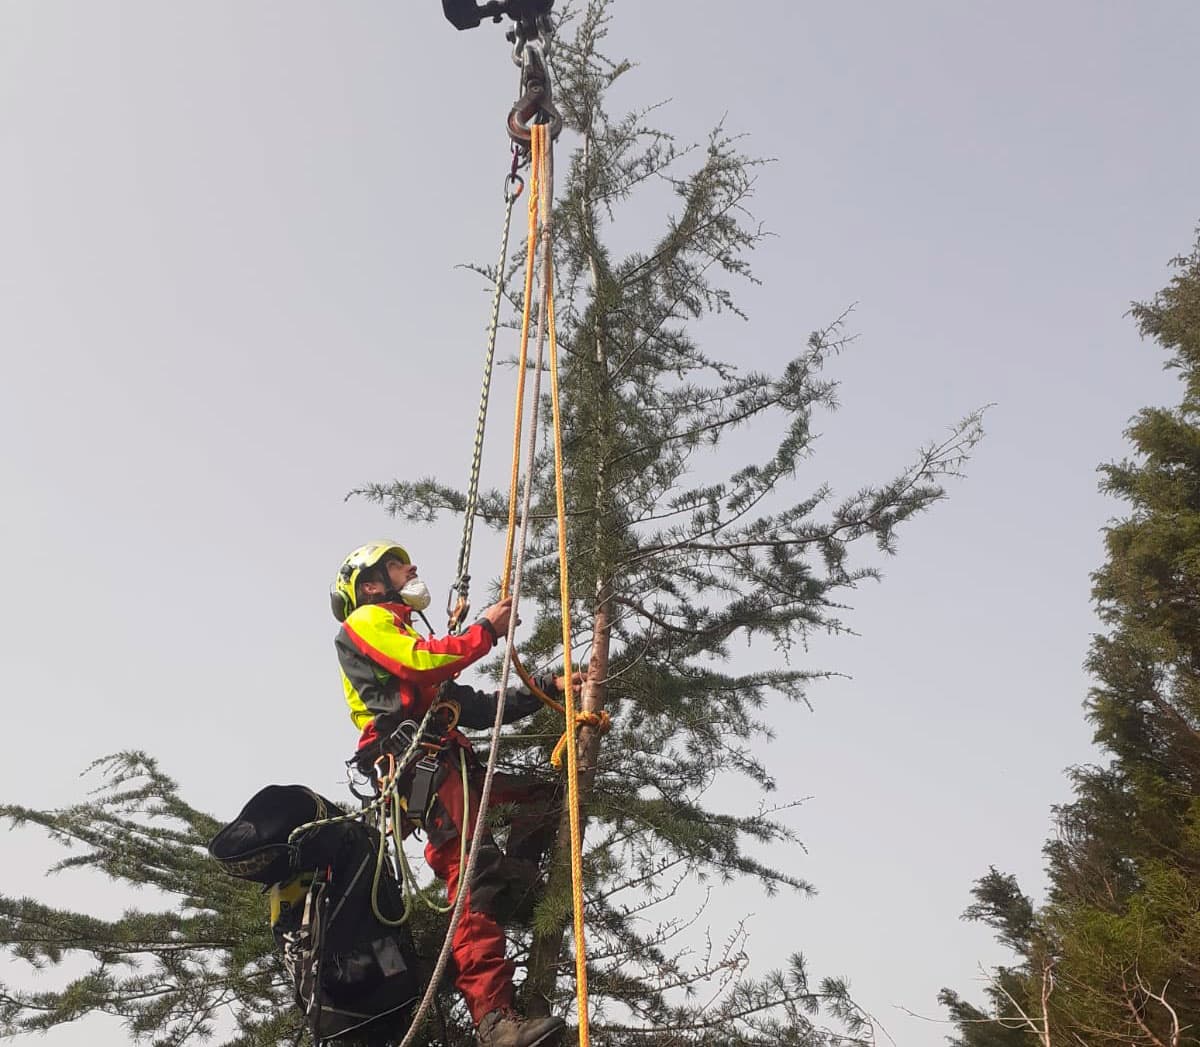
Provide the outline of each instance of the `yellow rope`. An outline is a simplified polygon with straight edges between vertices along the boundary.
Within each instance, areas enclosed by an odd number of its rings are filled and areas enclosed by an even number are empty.
[[[528,200],[528,229],[519,354],[515,400],[513,438],[510,478],[510,493],[505,544],[505,556],[502,569],[500,597],[504,600],[509,594],[513,569],[513,557],[515,543],[523,419],[525,411],[525,380],[528,367],[528,352],[532,313],[534,279],[540,210],[543,190],[542,181],[542,167],[538,155],[533,155]],[[526,687],[547,706],[565,716],[565,707],[545,693],[532,678],[514,650],[510,653],[511,664]]]
[[[525,381],[528,368],[528,349],[532,314],[533,290],[540,207],[542,192],[541,166],[536,157],[532,160],[528,202],[528,228],[519,355],[514,415],[513,442],[510,477],[510,493],[505,544],[505,554],[501,576],[501,600],[509,595],[512,574],[515,542],[523,418],[525,410]],[[546,705],[561,714],[565,714],[564,706],[545,693],[535,682],[514,650],[510,654],[511,664],[526,687]]]
[[[538,239],[543,241],[542,275],[545,330],[548,336],[554,451],[561,610],[565,688],[563,705],[555,701],[538,688],[514,652],[510,652],[511,663],[527,687],[548,706],[565,715],[565,731],[550,759],[555,768],[561,767],[564,748],[567,767],[575,953],[580,1047],[590,1047],[584,916],[581,809],[576,729],[584,723],[606,732],[611,722],[607,713],[582,712],[576,708],[573,675],[561,417],[553,291],[553,274],[551,155],[546,125],[536,124],[531,127],[531,175],[529,185],[529,221],[517,384],[509,510],[500,598],[508,597],[513,561],[521,451],[520,444],[524,411],[525,385]]]
[[[589,1028],[583,884],[581,808],[576,727],[580,715],[576,709],[573,679],[564,477],[556,331],[553,295],[553,260],[551,230],[551,205],[548,192],[542,206],[545,247],[542,274],[548,338],[553,431],[562,631],[564,659],[567,770],[576,973],[576,988],[580,1047],[589,1047]],[[551,174],[551,155],[547,143],[547,125],[533,125],[534,163],[544,167],[543,180],[549,185]]]
[[[595,728],[602,734],[607,733],[611,728],[611,717],[605,709],[598,712],[578,711],[575,715],[575,722],[577,726],[589,725]],[[568,732],[565,731],[553,750],[550,760],[552,766],[561,771],[568,744]]]
[[[540,171],[535,163],[531,168],[528,203],[528,222],[527,245],[516,396],[508,516],[505,546],[505,555],[501,577],[501,600],[508,597],[512,573],[519,483],[520,447],[524,411],[525,381],[528,359],[528,347],[531,322],[534,271],[535,267],[539,201],[541,192]]]
[[[563,766],[563,749],[566,753],[566,777],[571,835],[571,890],[574,901],[576,995],[580,1020],[580,1047],[589,1046],[587,949],[583,925],[583,833],[580,810],[580,770],[576,730],[584,723],[604,732],[612,724],[607,712],[583,712],[576,709],[571,654],[570,584],[566,554],[566,499],[563,472],[563,423],[558,386],[558,335],[554,323],[554,272],[551,227],[551,155],[545,125],[535,124],[530,130],[529,220],[521,322],[521,350],[518,358],[515,417],[512,426],[512,464],[509,491],[509,519],[504,541],[504,567],[500,579],[500,599],[508,597],[514,557],[517,515],[517,494],[521,472],[521,435],[524,416],[524,392],[529,361],[529,332],[533,314],[533,287],[539,238],[545,246],[542,255],[543,310],[550,349],[550,380],[554,441],[554,494],[557,509],[559,598],[562,602],[564,705],[550,698],[533,681],[513,650],[509,652],[512,666],[526,686],[547,705],[565,715],[566,727],[550,759],[555,767]]]
[[[400,1047],[410,1047],[418,1033],[449,962],[455,932],[464,913],[482,843],[487,830],[486,818],[495,772],[514,642],[512,637],[518,620],[515,613],[510,618],[500,676],[500,689],[498,693],[490,749],[479,797],[478,806],[466,869],[460,873],[460,884],[467,884],[466,888],[458,890],[441,950],[428,981],[427,987]],[[527,543],[533,473],[531,468],[526,475],[522,498],[520,538],[515,545],[511,540],[506,551],[505,592],[507,596],[508,565],[512,565],[512,594],[514,607],[519,601]],[[527,345],[523,343],[518,388],[517,432],[521,426]],[[534,403],[536,408],[542,365],[542,325],[539,324],[538,355],[534,371]],[[536,413],[531,418],[528,453],[531,461],[535,455],[538,417]],[[531,249],[527,254],[527,302],[531,296],[532,262],[536,255]],[[519,438],[515,442],[514,485],[519,478]],[[515,525],[516,510],[514,500],[510,505],[510,518]],[[527,338],[528,319],[523,332]],[[536,220],[536,211],[530,218]]]

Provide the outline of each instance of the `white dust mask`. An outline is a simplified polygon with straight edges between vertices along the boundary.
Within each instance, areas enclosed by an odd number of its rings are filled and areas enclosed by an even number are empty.
[[[419,578],[411,578],[399,591],[400,597],[405,604],[417,611],[422,611],[429,607],[431,600],[431,595],[423,580]]]

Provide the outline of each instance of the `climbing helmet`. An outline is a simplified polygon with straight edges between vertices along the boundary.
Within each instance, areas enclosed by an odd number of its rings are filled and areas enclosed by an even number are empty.
[[[405,549],[397,544],[385,541],[376,541],[361,546],[353,551],[344,559],[330,588],[331,611],[339,622],[343,622],[358,605],[356,585],[362,572],[375,566],[387,556],[392,555],[406,565],[412,562]]]

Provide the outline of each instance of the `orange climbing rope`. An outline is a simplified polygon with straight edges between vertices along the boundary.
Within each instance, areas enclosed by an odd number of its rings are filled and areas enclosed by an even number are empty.
[[[552,191],[552,145],[545,124],[535,124],[530,127],[531,168],[529,202],[529,227],[522,320],[508,528],[501,595],[507,597],[516,528],[517,487],[520,470],[520,440],[524,410],[524,385],[532,311],[533,274],[537,263],[537,245],[541,243],[542,290],[538,329],[539,347],[543,336],[548,338],[551,392],[564,676],[566,683],[563,705],[538,690],[513,653],[512,662],[522,679],[542,701],[566,715],[565,731],[551,759],[556,767],[561,766],[563,749],[566,754],[576,970],[576,986],[580,1047],[588,1047],[590,1041],[584,917],[581,810],[577,738],[577,727],[583,722],[605,730],[609,721],[606,713],[579,712],[576,707],[573,676],[561,414],[553,288]]]
[[[566,727],[564,732],[566,740],[574,931],[576,950],[577,1005],[579,1015],[580,1047],[588,1047],[589,1037],[582,856],[582,841],[576,725],[578,721],[573,683],[566,527],[565,495],[556,331],[553,294],[553,268],[551,211],[548,195],[543,210],[543,228],[544,250],[543,267],[544,295],[548,341],[554,447],[562,631],[564,658]],[[547,185],[552,174],[552,154],[547,142],[546,125],[536,125],[542,144],[542,161],[546,171]]]

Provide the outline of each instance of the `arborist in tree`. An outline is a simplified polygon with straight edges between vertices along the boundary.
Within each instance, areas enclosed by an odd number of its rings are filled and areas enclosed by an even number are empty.
[[[407,552],[395,543],[375,542],[356,549],[344,560],[331,588],[332,610],[342,627],[335,642],[351,718],[361,733],[355,760],[361,772],[373,778],[377,761],[400,755],[409,748],[420,721],[432,706],[438,706],[421,739],[425,755],[402,782],[407,801],[406,827],[426,831],[425,859],[452,899],[458,891],[463,838],[474,831],[483,771],[458,727],[490,728],[494,723],[498,693],[486,693],[453,681],[458,673],[487,654],[507,632],[512,612],[511,599],[486,608],[476,622],[456,635],[423,637],[411,624],[411,615],[428,607],[431,598]],[[513,893],[530,885],[513,874],[513,864],[488,833],[480,848],[466,905],[455,932],[452,948],[457,982],[476,1025],[479,1047],[533,1047],[557,1042],[565,1023],[558,1017],[527,1019],[514,1010],[513,964],[506,956],[501,918],[513,901]],[[527,690],[510,689],[505,701],[505,724],[531,715],[541,706],[538,698]],[[492,802],[522,802],[534,795],[528,786],[503,782],[498,774],[493,781]],[[535,680],[539,689],[558,694],[566,681],[556,677]],[[459,752],[465,756],[469,770],[466,798],[459,770]],[[469,799],[470,821],[464,825],[464,802]]]

